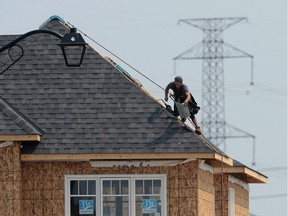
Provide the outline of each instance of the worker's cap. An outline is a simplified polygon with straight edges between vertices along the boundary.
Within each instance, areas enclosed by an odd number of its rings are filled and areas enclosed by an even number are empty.
[[[180,76],[176,76],[174,80],[176,82],[183,83],[183,78]]]

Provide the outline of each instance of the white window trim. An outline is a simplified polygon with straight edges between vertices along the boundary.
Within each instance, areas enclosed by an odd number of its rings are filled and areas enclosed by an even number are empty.
[[[120,179],[128,179],[130,183],[129,194],[130,198],[129,203],[129,208],[131,208],[130,213],[129,211],[130,216],[134,216],[136,210],[134,205],[135,199],[135,181],[141,179],[139,180],[154,179],[160,179],[163,184],[161,195],[161,199],[163,202],[161,203],[162,207],[161,211],[163,216],[167,216],[167,205],[166,201],[167,193],[167,178],[166,174],[128,174],[130,175],[123,174],[117,175],[111,174],[103,175],[91,174],[87,175],[64,175],[64,180],[65,208],[65,216],[70,216],[70,190],[70,186],[69,182],[72,180],[96,180],[96,216],[102,216],[101,208],[102,200],[102,189],[101,185],[103,179],[113,179],[111,178]]]
[[[229,188],[229,192],[228,195],[229,203],[228,201],[229,205],[229,216],[235,216],[235,190],[233,188]]]

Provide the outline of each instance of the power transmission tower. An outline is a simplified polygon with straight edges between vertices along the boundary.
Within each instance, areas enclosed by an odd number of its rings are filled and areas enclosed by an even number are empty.
[[[185,19],[179,20],[179,23],[184,23],[197,28],[203,31],[203,40],[191,48],[174,58],[174,70],[176,70],[176,60],[183,60],[202,59],[202,123],[203,134],[217,146],[224,145],[224,149],[226,150],[226,138],[230,138],[233,133],[233,138],[240,137],[250,137],[255,138],[254,136],[226,123],[225,118],[225,103],[224,80],[224,69],[223,60],[226,58],[251,58],[251,84],[253,84],[253,56],[223,41],[223,31],[236,24],[243,21],[247,21],[247,18],[207,18],[205,19]],[[227,134],[228,131],[231,134]]]

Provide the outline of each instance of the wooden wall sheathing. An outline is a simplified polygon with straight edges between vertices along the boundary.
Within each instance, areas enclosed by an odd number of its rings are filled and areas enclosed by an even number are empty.
[[[228,176],[227,174],[223,174],[223,187],[220,185],[222,185],[222,181],[221,174],[215,174],[214,177],[215,196],[215,210],[216,216],[229,216],[228,211]],[[223,188],[223,192],[221,192],[222,190]],[[223,210],[223,215],[222,213]]]
[[[239,185],[238,185],[234,183],[229,182],[229,188],[233,188],[235,191],[235,216],[249,216],[249,191],[248,191]]]
[[[73,175],[82,174],[167,174],[167,215],[172,216],[197,216],[197,201],[198,197],[197,186],[197,173],[198,161],[193,161],[191,162],[171,167],[140,167],[120,168],[116,167],[112,168],[92,168],[89,162],[23,162],[22,165],[23,169],[22,198],[22,209],[23,215],[36,216],[37,215],[54,216],[64,216],[64,175],[73,174]]]
[[[20,152],[20,146],[17,142],[12,145],[0,148],[0,195],[1,193],[0,200],[0,215],[7,216],[21,216],[21,207],[22,175],[21,171]]]
[[[214,193],[215,189],[214,186],[213,175],[211,172],[198,169],[198,179],[197,177],[198,185],[198,215],[201,216],[214,216]]]
[[[22,209],[23,215],[36,216],[34,215],[60,216],[64,216],[64,175],[73,174],[73,175],[90,174],[167,174],[167,216],[208,216],[214,214],[214,193],[215,195],[215,208],[216,216],[222,216],[221,195],[221,175],[216,175],[198,168],[198,161],[191,161],[191,162],[170,167],[130,167],[92,168],[89,162],[23,162],[22,201]],[[236,216],[248,216],[249,207],[248,203],[249,193],[243,188],[235,184],[228,182],[228,175],[224,174],[223,185],[223,196],[224,216],[228,216],[228,188],[231,187],[235,189],[236,211]]]

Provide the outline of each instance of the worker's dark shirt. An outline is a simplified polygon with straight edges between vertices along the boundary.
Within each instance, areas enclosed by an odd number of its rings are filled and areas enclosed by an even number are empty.
[[[175,98],[175,101],[181,102],[183,103],[186,98],[186,97],[185,93],[190,91],[189,90],[188,87],[184,84],[182,82],[182,85],[180,89],[178,90],[176,87],[175,82],[172,82],[168,84],[166,88],[171,89],[173,90]]]

